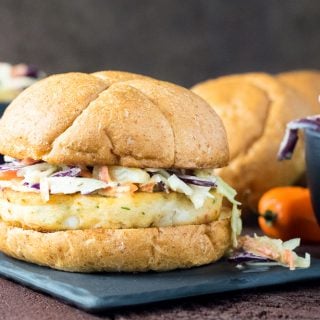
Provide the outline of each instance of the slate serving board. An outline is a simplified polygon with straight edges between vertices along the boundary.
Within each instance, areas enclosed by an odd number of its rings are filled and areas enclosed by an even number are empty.
[[[280,267],[273,267],[264,272],[253,269],[238,270],[234,264],[223,261],[210,265],[186,270],[182,270],[160,273],[153,272],[136,274],[115,273],[107,274],[91,274],[69,273],[38,266],[13,259],[0,253],[0,274],[4,277],[59,298],[68,303],[91,312],[98,312],[113,308],[136,305],[207,294],[226,292],[259,287],[320,278],[320,259],[312,259],[312,264],[310,268],[293,271]]]

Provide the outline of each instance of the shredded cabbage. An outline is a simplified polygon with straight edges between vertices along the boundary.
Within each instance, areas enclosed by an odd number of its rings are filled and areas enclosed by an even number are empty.
[[[303,268],[309,268],[311,264],[311,257],[309,253],[305,253],[305,257],[304,258],[299,256],[297,256],[295,257],[296,267]]]
[[[148,182],[149,183],[153,183],[151,182],[156,183],[162,182],[167,186],[169,186],[169,184],[166,178],[159,174],[154,174],[150,179]]]
[[[150,177],[148,173],[144,170],[137,168],[132,168],[117,166],[110,166],[109,168],[108,166],[110,176],[113,181],[115,181],[125,183],[129,182],[132,183],[147,183],[150,179]]]
[[[224,182],[222,178],[217,176],[216,178],[217,188],[218,192],[219,192],[225,196],[230,202],[236,204],[236,205],[240,205],[241,203],[235,200],[235,197],[237,193],[235,189],[234,189],[226,183]]]
[[[233,242],[236,246],[236,238],[240,233],[241,229],[240,214],[240,210],[236,207],[239,203],[234,198],[237,193],[220,178],[214,176],[212,169],[190,171],[174,169],[170,170],[151,168],[144,169],[115,166],[107,166],[107,174],[110,178],[111,182],[105,182],[99,179],[101,167],[95,166],[91,173],[86,167],[82,168],[78,166],[68,166],[62,165],[58,166],[43,162],[30,165],[26,165],[19,161],[11,158],[5,158],[9,161],[15,161],[4,163],[4,168],[14,166],[18,176],[24,178],[21,184],[25,189],[29,188],[30,192],[40,192],[41,196],[45,201],[49,200],[49,194],[70,194],[78,192],[82,194],[88,194],[96,191],[107,196],[118,196],[131,190],[130,184],[137,184],[132,188],[135,190],[146,184],[153,184],[162,183],[166,192],[170,190],[181,193],[188,197],[196,209],[200,209],[208,198],[214,198],[214,195],[210,192],[214,187],[233,204],[231,220],[233,235]],[[81,177],[83,171],[89,175],[89,177]]]
[[[183,193],[188,196],[191,196],[193,193],[193,191],[189,185],[184,182],[175,175],[173,174],[167,179],[169,187],[174,191],[178,192]]]
[[[81,168],[79,167],[70,167],[66,166],[66,168],[63,168],[63,170],[56,172],[51,176],[53,177],[74,177],[79,176],[81,172]]]
[[[145,170],[151,173],[157,173],[167,179],[168,178],[170,177],[170,174],[164,169],[148,168]]]
[[[58,167],[44,162],[40,163],[39,163],[32,165],[26,166],[19,170],[18,169],[17,176],[20,177],[24,177],[24,181],[22,181],[30,184],[39,183],[40,183],[41,178],[50,176],[52,174],[56,171],[57,171]]]
[[[235,200],[236,192],[236,191],[227,184],[225,183],[221,177],[216,177],[217,191],[227,198],[228,200],[232,205],[231,221],[232,237],[233,246],[237,248],[237,239],[240,234],[241,234],[242,228],[241,211],[238,207],[241,203]]]
[[[209,178],[215,177],[214,174],[213,169],[196,169],[195,171],[194,169],[195,174],[197,177],[211,179]]]
[[[300,238],[293,238],[295,239],[291,239],[282,243],[283,248],[291,250],[293,250],[300,246]]]
[[[284,242],[279,239],[272,239],[266,236],[260,236],[255,235],[251,237],[247,235],[239,238],[239,248],[240,248],[250,253],[270,259],[290,268],[290,270],[294,270],[296,268],[308,268],[310,265],[310,256],[307,252],[304,258],[299,256],[293,251],[300,243],[300,239],[294,239]]]
[[[25,165],[20,163],[21,162],[14,161],[12,162],[5,163],[0,165],[0,172],[10,171],[14,171],[22,168],[26,166]]]
[[[11,162],[18,161],[16,159],[9,156],[4,155],[6,156],[4,156],[4,161],[7,162]]]
[[[49,177],[47,179],[49,186],[51,194],[57,194],[61,193],[66,194],[72,194],[78,192],[82,194],[88,194],[94,191],[106,188],[111,185],[99,180],[87,178],[71,177]]]
[[[41,198],[45,201],[49,201],[50,193],[49,185],[48,180],[46,177],[42,177],[40,180],[40,192]]]
[[[192,188],[192,193],[189,197],[193,204],[196,209],[201,208],[204,204],[207,198],[214,198],[214,196],[210,193],[211,187],[204,187],[200,186],[190,185],[191,190]]]

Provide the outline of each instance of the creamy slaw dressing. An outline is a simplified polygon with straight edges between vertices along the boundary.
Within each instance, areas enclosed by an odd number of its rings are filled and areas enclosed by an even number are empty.
[[[164,192],[176,192],[184,194],[192,202],[193,206],[197,209],[202,207],[207,199],[215,200],[214,194],[210,192],[213,188],[232,203],[231,221],[233,245],[237,246],[237,237],[241,232],[241,224],[239,204],[235,199],[236,192],[220,178],[213,175],[212,170],[195,170],[191,177],[195,179],[199,178],[203,181],[209,181],[214,187],[201,186],[184,182],[177,175],[169,170],[154,168],[146,168],[146,169],[115,166],[101,167],[97,166],[92,169],[91,177],[82,177],[78,175],[84,168],[67,166],[63,165],[59,166],[43,162],[30,165],[24,165],[21,169],[21,162],[9,157],[4,157],[8,164],[12,163],[17,165],[17,175],[18,179],[6,180],[0,180],[0,187],[5,188],[10,188],[15,191],[39,193],[44,201],[48,201],[51,194],[69,194],[80,193],[85,195],[94,193],[110,196],[110,195],[118,197],[131,191],[131,185],[135,185],[137,190],[144,190],[142,186],[155,185],[161,183]],[[107,177],[107,181],[100,180],[102,169],[107,170],[107,176],[104,172],[103,178]],[[81,168],[76,171],[75,168]]]

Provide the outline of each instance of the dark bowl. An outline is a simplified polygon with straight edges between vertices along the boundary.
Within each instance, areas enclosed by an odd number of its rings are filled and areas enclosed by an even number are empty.
[[[1,118],[6,108],[9,104],[10,103],[1,103],[0,101],[0,116]],[[0,153],[0,163],[3,163],[3,157]]]
[[[307,175],[308,185],[310,190],[312,203],[313,208],[319,224],[320,224],[320,132],[315,131],[308,128],[305,132],[305,141],[306,159]]]
[[[10,103],[1,103],[0,101],[0,118],[2,116],[4,111],[9,104]]]

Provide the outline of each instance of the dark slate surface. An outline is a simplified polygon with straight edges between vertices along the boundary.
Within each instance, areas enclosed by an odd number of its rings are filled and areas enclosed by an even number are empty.
[[[54,296],[86,310],[95,312],[117,307],[130,306],[200,295],[233,291],[279,284],[288,284],[292,282],[320,279],[320,260],[313,259],[311,268],[292,271],[282,267],[262,268],[257,269],[249,268],[242,270],[237,269],[234,264],[223,261],[207,266],[185,270],[179,270],[170,272],[158,273],[153,272],[136,274],[90,274],[70,273],[53,270],[15,260],[0,254],[0,274],[8,278]]]

